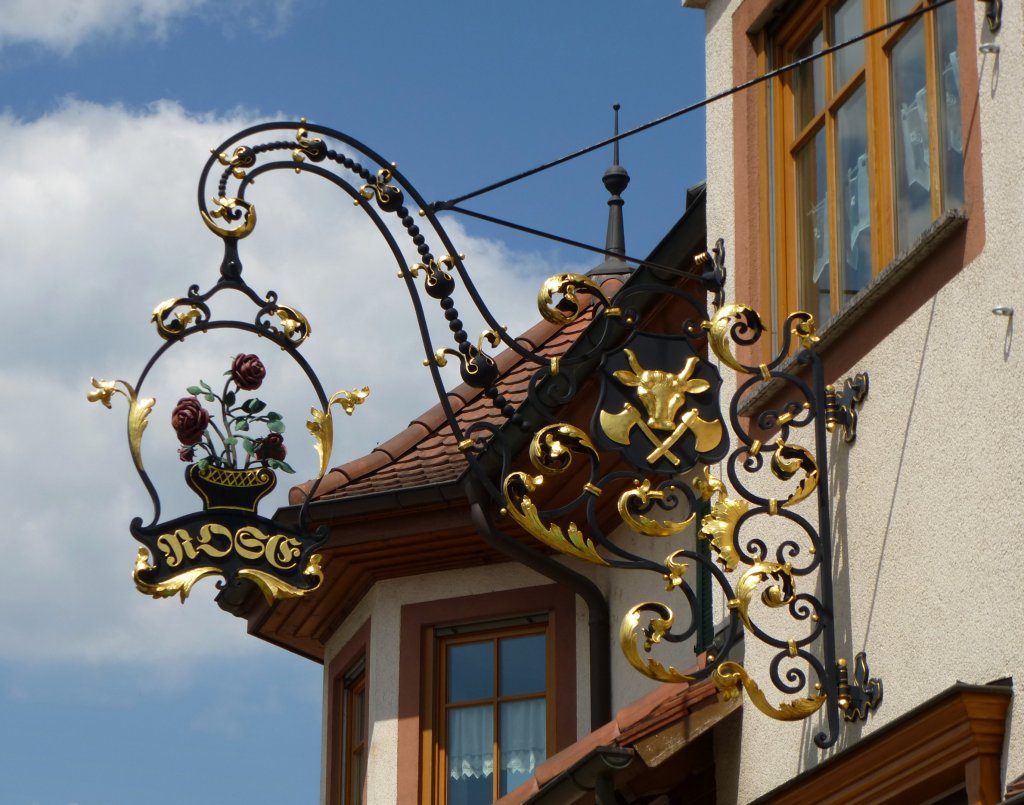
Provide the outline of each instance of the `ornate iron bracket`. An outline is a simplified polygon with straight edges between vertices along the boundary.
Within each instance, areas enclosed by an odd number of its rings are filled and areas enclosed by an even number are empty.
[[[1003,6],[1002,0],[977,0],[985,6],[985,16],[990,32],[995,33],[1000,29],[1001,25],[1002,6]]]
[[[859,373],[853,378],[844,378],[842,392],[837,392],[834,385],[828,384],[825,389],[825,414],[827,431],[833,432],[837,426],[841,427],[844,440],[848,443],[852,443],[856,440],[857,417],[857,411],[867,394],[869,385],[867,373]]]
[[[327,395],[298,350],[311,328],[296,309],[278,303],[276,293],[257,294],[243,280],[238,244],[256,227],[256,207],[245,197],[256,178],[277,171],[314,174],[344,191],[375,226],[394,256],[422,336],[425,364],[457,444],[495,508],[554,550],[605,567],[653,572],[683,617],[663,602],[641,602],[625,614],[619,634],[626,657],[640,672],[664,682],[712,679],[725,699],[745,691],[753,705],[775,719],[798,720],[822,712],[825,723],[813,740],[823,749],[837,742],[841,718],[864,718],[881,703],[882,682],[868,676],[866,657],[857,655],[853,682],[836,648],[827,434],[838,425],[849,443],[856,437],[856,409],[867,392],[866,375],[845,381],[842,393],[826,385],[812,315],[797,311],[782,322],[782,347],[769,361],[760,340],[766,330],[754,309],[725,301],[725,248],[722,241],[680,276],[641,266],[620,286],[577,274],[560,274],[545,282],[537,298],[540,314],[556,326],[575,324],[587,330],[561,355],[535,351],[508,335],[485,305],[459,254],[431,208],[395,165],[344,133],[304,121],[253,126],[215,148],[199,179],[199,207],[204,224],[225,244],[219,282],[203,294],[197,287],[158,306],[153,318],[164,342],[133,387],[98,380],[90,397],[107,405],[116,391],[129,399],[129,442],[136,467],[153,500],[155,512],[150,526],[134,520],[131,532],[145,544],[135,571],[140,590],[155,595],[186,594],[196,579],[213,573],[258,584],[270,598],[307,592],[319,583],[319,562],[312,552],[325,535],[286,532],[242,505],[229,518],[219,504],[182,522],[159,523],[159,498],[141,462],[140,442],[154,400],[139,396],[143,381],[164,350],[194,334],[226,326],[269,338],[301,365],[320,402],[307,425],[319,454],[321,477],[329,465],[333,430],[330,408],[337,402],[350,414],[368,390]],[[719,589],[727,623],[705,665],[686,674],[650,655],[666,647],[692,643],[705,607],[690,581],[694,565]],[[463,422],[452,408],[438,368],[455,356],[463,380],[493,402],[495,417]],[[489,351],[503,347],[534,367],[525,400],[517,406],[503,395],[497,366]],[[225,289],[241,291],[258,307],[253,323],[214,321],[209,302]],[[767,648],[770,658],[758,672],[785,700],[774,703],[743,664],[730,656],[745,634]],[[750,420],[739,415],[740,404],[757,384],[774,379],[782,381],[770,407]],[[474,345],[452,297],[461,282],[486,332]],[[433,344],[425,309],[435,303],[451,334],[451,345]],[[251,572],[297,554],[299,575],[277,580]],[[736,374],[737,389],[724,400],[721,366]],[[222,464],[239,449],[234,441],[208,463]],[[251,454],[268,469],[274,456],[263,445]],[[225,388],[221,404],[236,417],[239,403]],[[159,569],[148,564],[149,551],[158,554]],[[283,555],[270,544],[292,546]],[[207,387],[196,394],[219,396]],[[711,473],[721,463],[724,478]]]

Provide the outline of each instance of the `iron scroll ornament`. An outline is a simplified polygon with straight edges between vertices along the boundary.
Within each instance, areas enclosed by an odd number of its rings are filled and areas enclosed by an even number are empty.
[[[836,652],[827,459],[828,431],[841,426],[850,442],[855,435],[855,407],[867,392],[866,376],[839,393],[824,383],[812,315],[796,312],[786,320],[778,355],[765,365],[745,365],[732,348],[758,343],[766,330],[753,309],[724,301],[725,268],[722,242],[696,271],[679,276],[642,268],[615,291],[577,273],[556,275],[543,284],[537,300],[542,317],[558,327],[586,320],[587,330],[564,355],[542,355],[509,336],[489,311],[435,212],[397,167],[345,133],[302,121],[259,125],[242,131],[215,148],[200,177],[198,198],[202,220],[225,245],[218,284],[204,295],[194,285],[187,296],[157,308],[158,329],[168,341],[156,355],[194,332],[232,325],[269,338],[297,358],[315,387],[321,407],[308,426],[319,441],[321,477],[329,463],[332,400],[296,350],[309,329],[295,310],[279,305],[272,291],[263,299],[244,284],[238,245],[256,226],[256,206],[246,196],[256,178],[277,171],[314,174],[342,190],[359,206],[390,248],[412,303],[430,376],[449,425],[477,481],[496,508],[550,548],[598,565],[655,572],[691,617],[683,621],[663,602],[640,603],[626,614],[619,634],[626,657],[639,671],[658,680],[675,681],[711,678],[725,698],[745,690],[756,707],[775,719],[796,720],[824,710],[827,728],[815,736],[816,745],[829,748],[838,738],[840,717],[862,719],[881,702],[881,682],[869,677],[866,656],[856,656],[854,681]],[[727,626],[703,667],[686,675],[650,656],[657,645],[676,645],[694,637],[701,609],[688,568],[702,566],[727,601]],[[454,358],[463,381],[489,397],[503,425],[482,419],[465,425],[452,409],[439,369]],[[767,670],[772,686],[789,700],[774,705],[745,667],[730,656],[745,633],[775,652]],[[500,390],[498,366],[489,351],[503,346],[534,367],[525,402],[515,406]],[[255,323],[215,323],[205,303],[225,287],[244,291],[261,307]],[[781,383],[781,404],[758,415],[756,428],[773,436],[762,444],[739,416],[739,404],[756,383]],[[159,520],[159,500],[142,466],[138,445],[152,401],[137,396],[152,360],[134,389],[123,383],[129,402],[129,439],[137,469],[151,494]],[[657,562],[634,549],[636,542],[673,540],[695,528],[711,554],[679,547]],[[487,329],[474,343],[452,296],[460,283]],[[428,304],[437,304],[451,334],[452,346],[434,345],[426,325]],[[723,415],[720,371],[709,359],[709,351],[740,379]],[[761,624],[760,607],[789,615],[789,632],[781,636]],[[773,543],[767,533],[746,536],[767,519],[791,530]],[[587,427],[559,418],[564,410],[592,406]],[[774,495],[756,487],[756,479],[765,474],[784,491]],[[654,308],[663,310],[661,330],[646,330]],[[406,259],[397,231],[403,233],[417,256],[414,263]],[[116,389],[100,384],[93,397],[107,403]],[[587,393],[594,375],[601,391],[595,406]],[[531,472],[515,464],[526,444]],[[711,474],[712,465],[724,461],[727,481]],[[554,496],[547,494],[557,477],[565,479]],[[315,484],[299,516],[303,524]],[[803,514],[817,503],[817,518]],[[794,369],[784,362],[795,352]],[[434,254],[427,238],[444,252]]]

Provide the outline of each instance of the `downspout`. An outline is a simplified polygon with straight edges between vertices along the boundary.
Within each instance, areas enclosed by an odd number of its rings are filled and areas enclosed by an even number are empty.
[[[610,620],[608,604],[603,594],[592,580],[570,569],[547,555],[528,547],[496,527],[485,505],[488,498],[471,476],[467,476],[464,484],[473,523],[484,541],[491,547],[523,565],[549,578],[556,583],[571,590],[586,602],[588,609],[589,642],[590,646],[589,663],[591,731],[611,721],[610,650]]]

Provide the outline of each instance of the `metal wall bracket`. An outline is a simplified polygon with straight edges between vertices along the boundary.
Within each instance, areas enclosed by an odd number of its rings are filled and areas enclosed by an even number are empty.
[[[865,652],[860,652],[855,656],[854,685],[850,685],[846,659],[837,660],[839,705],[846,722],[866,721],[870,711],[876,710],[883,700],[883,686],[881,678],[871,678]]]
[[[825,415],[827,431],[833,432],[838,425],[842,428],[843,438],[848,443],[852,443],[856,439],[857,411],[868,392],[869,382],[867,373],[859,373],[852,378],[846,377],[843,382],[843,390],[838,393],[834,385],[827,385],[825,391]]]
[[[977,0],[985,5],[985,17],[990,31],[994,33],[998,31],[1001,26],[1002,0]]]

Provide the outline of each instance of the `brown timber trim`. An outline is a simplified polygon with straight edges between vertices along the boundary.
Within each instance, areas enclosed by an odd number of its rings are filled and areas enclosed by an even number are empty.
[[[345,696],[344,677],[361,659],[364,663],[364,677],[366,681],[367,711],[369,702],[370,682],[370,664],[369,645],[371,629],[368,618],[330,662],[327,669],[328,686],[326,722],[327,803],[341,803],[344,789],[343,766],[341,758],[343,728],[341,706]],[[369,746],[371,737],[368,730],[367,737],[367,746]],[[365,801],[365,787],[363,801]]]
[[[575,594],[557,585],[544,585],[533,587],[404,605],[401,613],[398,708],[397,789],[399,802],[429,802],[433,784],[422,771],[432,758],[433,649],[435,628],[543,612],[548,614],[548,633],[554,656],[554,686],[550,699],[554,705],[555,745],[548,750],[552,754],[575,742],[576,736],[576,640]]]
[[[889,335],[982,252],[986,238],[981,163],[979,85],[974,7],[970,4],[957,4],[958,51],[963,55],[960,66],[962,130],[964,135],[964,187],[967,224],[915,270],[913,282],[904,282],[873,302],[869,326],[854,327],[841,340],[820,350],[829,382],[839,378]],[[733,180],[735,241],[732,248],[735,283],[735,301],[752,306],[772,330],[770,284],[764,279],[770,275],[769,205],[779,201],[769,197],[765,144],[767,140],[767,85],[762,83],[758,89],[733,94]],[[782,5],[779,0],[744,0],[732,16],[733,81],[735,85],[755,77],[766,68],[764,56],[768,43],[764,29]],[[766,333],[760,346],[737,350],[739,359],[755,365],[769,357],[771,340]],[[780,321],[790,311],[779,309]],[[780,307],[786,307],[785,299],[779,299]],[[778,266],[778,272],[785,272],[788,267]]]
[[[964,787],[969,805],[994,805],[1001,800],[1000,773],[1007,713],[1012,699],[1012,687],[1003,682],[982,686],[957,684],[875,732],[847,750],[754,801],[754,805],[793,805],[812,802],[822,805],[897,805],[925,802],[952,789]]]

